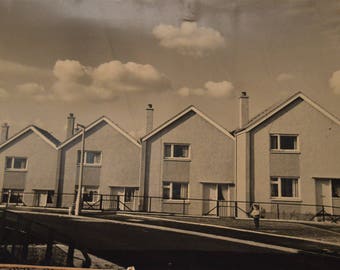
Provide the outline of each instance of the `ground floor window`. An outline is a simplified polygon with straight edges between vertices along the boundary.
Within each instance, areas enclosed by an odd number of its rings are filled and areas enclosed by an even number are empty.
[[[98,201],[99,201],[99,196],[98,187],[94,186],[83,186],[82,189],[82,200],[83,202],[94,203]],[[77,198],[78,186],[75,187],[76,192],[76,196]]]
[[[271,177],[271,197],[274,198],[298,198],[299,196],[299,179],[297,178],[277,177]]]
[[[11,203],[22,204],[23,202],[23,196],[24,190],[18,189],[3,189],[1,202],[4,203]]]
[[[339,196],[340,198],[340,179],[333,179],[332,181],[331,179],[332,185],[332,197],[338,198]]]
[[[53,204],[54,198],[54,191],[52,190],[36,190],[35,193],[35,204],[38,206],[47,206],[47,204]]]
[[[135,196],[135,194],[137,190],[137,188],[127,187],[125,187],[124,198],[124,202],[132,202]]]
[[[217,184],[217,199],[220,201],[227,201],[228,199],[228,185],[222,184]]]
[[[188,183],[183,183],[166,181],[164,182],[163,183],[163,199],[168,199],[172,200],[181,199],[187,199],[188,197]]]

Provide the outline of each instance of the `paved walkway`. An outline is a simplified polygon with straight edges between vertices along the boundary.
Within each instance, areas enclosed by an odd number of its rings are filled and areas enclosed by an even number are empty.
[[[340,245],[340,224],[316,222],[283,221],[267,220],[261,220],[259,232],[303,238],[319,241],[324,241]],[[141,216],[144,218],[149,218],[166,219],[197,223],[202,224],[208,224],[255,231],[252,219],[239,219],[229,218],[207,217],[176,216],[172,215],[146,215],[139,213],[117,213],[117,215],[132,215],[136,217]],[[97,214],[96,217],[109,218],[113,214]]]

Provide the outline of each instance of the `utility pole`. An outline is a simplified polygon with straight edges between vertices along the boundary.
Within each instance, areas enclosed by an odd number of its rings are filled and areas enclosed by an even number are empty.
[[[79,126],[82,130],[81,145],[80,162],[79,167],[78,184],[78,188],[76,201],[75,210],[75,214],[77,217],[80,213],[81,209],[82,188],[83,176],[84,158],[85,146],[85,126],[78,124],[77,123],[77,128],[79,128]]]

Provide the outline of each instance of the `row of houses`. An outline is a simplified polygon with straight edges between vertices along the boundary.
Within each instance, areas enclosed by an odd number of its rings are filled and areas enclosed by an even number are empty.
[[[82,186],[83,200],[94,204],[100,194],[107,196],[119,196],[125,204],[134,209],[167,212],[182,212],[184,208],[187,214],[199,214],[212,213],[217,202],[226,203],[226,215],[235,215],[228,206],[233,200],[242,203],[256,201],[268,203],[267,213],[273,212],[273,203],[294,203],[293,209],[297,214],[313,213],[317,210],[315,205],[327,205],[329,213],[334,213],[340,204],[340,120],[299,91],[281,103],[269,108],[253,118],[249,120],[249,98],[246,92],[242,92],[239,101],[239,127],[232,131],[228,131],[194,106],[190,106],[156,128],[153,128],[153,107],[149,104],[146,110],[146,135],[139,139],[134,138],[104,115],[81,130],[76,130],[74,114],[70,114],[67,119],[67,133],[66,140],[61,142],[48,132],[33,125],[8,138],[9,126],[4,124],[1,130],[0,159],[0,186],[2,190],[1,203],[21,202],[27,205],[69,207],[74,201],[82,166]],[[80,167],[82,144],[85,140],[84,163]]]

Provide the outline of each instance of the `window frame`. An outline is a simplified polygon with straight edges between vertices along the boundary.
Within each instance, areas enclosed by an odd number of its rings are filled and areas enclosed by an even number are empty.
[[[19,156],[6,156],[5,159],[5,171],[27,171],[28,167],[28,159],[27,157]],[[25,168],[14,168],[15,159],[24,159],[26,160],[25,164]],[[11,168],[7,168],[7,159],[11,159]]]
[[[136,193],[138,190],[138,188],[136,187],[124,187],[124,203],[130,203],[134,202],[134,201],[136,197]],[[128,195],[127,191],[130,191],[128,190],[132,191],[132,195],[131,193],[130,196],[126,196]]]
[[[340,197],[340,192],[339,193],[335,190],[337,186],[340,186],[340,178],[339,180],[337,179],[331,179],[331,198],[334,199],[334,198],[339,199]],[[338,189],[340,190],[340,188]]]
[[[83,165],[85,166],[89,166],[98,167],[102,165],[102,160],[103,154],[102,156],[102,151],[90,150],[85,150],[84,153]],[[99,153],[100,155],[100,162],[98,163],[87,163],[87,154],[90,153]],[[77,153],[77,165],[80,166],[81,156],[81,150],[78,150]]]
[[[24,189],[2,189],[1,200],[1,204],[19,205],[24,205],[24,200],[23,202],[24,196]],[[15,194],[19,194],[20,201],[15,202],[11,202],[11,198],[13,193]],[[3,197],[6,193],[7,195],[7,201],[5,202],[3,201]]]
[[[162,200],[167,201],[180,201],[182,202],[183,200],[188,201],[189,199],[189,183],[187,182],[181,182],[165,180],[162,183]],[[176,184],[185,184],[187,187],[186,198],[173,198],[173,186],[174,182]],[[165,186],[168,190],[169,188],[169,198],[164,198],[164,190]],[[166,186],[165,183],[168,183]]]
[[[299,153],[300,151],[300,143],[299,136],[298,134],[294,134],[276,133],[273,133],[269,134],[269,148],[271,152],[276,153]],[[296,149],[282,149],[281,146],[281,137],[282,137],[285,136],[296,137]],[[277,147],[276,149],[272,149],[271,140],[274,135],[277,139]]]
[[[271,176],[270,179],[270,198],[273,200],[278,200],[297,201],[301,201],[301,190],[300,177],[296,177],[276,176]],[[290,197],[286,196],[282,196],[282,179],[289,179],[293,181],[297,181],[297,192],[296,190],[297,195],[295,196]],[[272,196],[272,185],[275,185],[273,184],[277,185],[277,192],[278,196]],[[277,181],[276,181],[272,179],[277,179]]]
[[[191,160],[191,144],[187,143],[164,143],[163,146],[163,152],[162,150],[163,155],[163,159],[166,160],[184,160],[186,161]],[[186,157],[175,157],[174,154],[174,149],[176,145],[183,146],[187,146],[188,148],[188,156]],[[170,157],[166,157],[165,154],[165,147],[168,145],[170,145]]]

